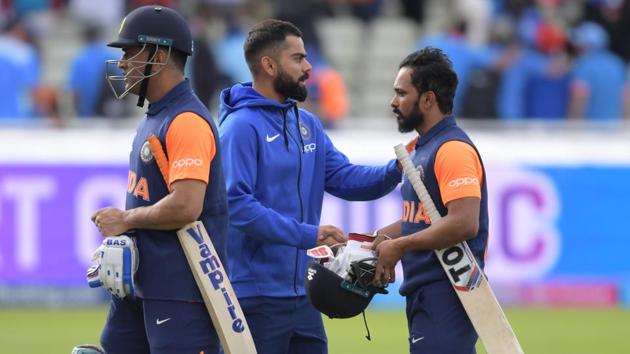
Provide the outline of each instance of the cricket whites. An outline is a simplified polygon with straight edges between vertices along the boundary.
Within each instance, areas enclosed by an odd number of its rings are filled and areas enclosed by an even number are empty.
[[[466,312],[486,350],[490,354],[503,354],[524,353],[483,272],[476,261],[466,242],[462,242],[448,248],[435,251],[438,258]],[[395,147],[396,156],[420,200],[424,205],[432,223],[437,222],[441,217],[411,160],[407,151],[401,143]]]

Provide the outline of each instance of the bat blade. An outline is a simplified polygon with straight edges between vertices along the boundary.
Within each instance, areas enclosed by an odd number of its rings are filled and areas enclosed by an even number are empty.
[[[244,315],[232,287],[225,269],[201,221],[196,221],[185,226],[177,232],[178,238],[183,249],[194,277],[214,326],[223,346],[224,351],[228,354],[256,354],[256,348]]]

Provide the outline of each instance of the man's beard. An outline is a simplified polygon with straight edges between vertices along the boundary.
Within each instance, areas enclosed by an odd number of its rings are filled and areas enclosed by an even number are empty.
[[[412,111],[410,112],[408,116],[404,116],[397,108],[394,108],[393,111],[397,116],[398,128],[399,132],[404,133],[410,132],[416,129],[420,125],[424,122],[424,115],[420,112],[419,107],[419,101],[414,103]]]
[[[294,81],[284,70],[280,70],[277,77],[273,80],[273,86],[276,92],[285,97],[294,99],[300,102],[302,102],[306,99],[308,94],[306,86],[304,84],[300,85],[300,82],[304,82],[309,78],[309,74],[305,74],[296,81]]]

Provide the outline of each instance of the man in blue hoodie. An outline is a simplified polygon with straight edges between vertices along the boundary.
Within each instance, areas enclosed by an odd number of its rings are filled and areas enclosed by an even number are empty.
[[[223,152],[230,221],[228,241],[228,261],[231,281],[246,317],[259,353],[327,353],[327,341],[320,313],[309,303],[305,294],[304,279],[308,261],[306,250],[317,245],[334,245],[345,241],[342,231],[333,225],[319,225],[324,191],[347,200],[372,200],[387,194],[401,181],[401,174],[394,159],[382,168],[352,165],[346,156],[336,149],[314,115],[297,107],[296,101],[303,101],[307,95],[305,84],[311,69],[300,30],[290,23],[276,20],[266,20],[251,29],[244,45],[245,56],[253,78],[253,83],[237,84],[222,91],[219,114],[220,122],[220,139]]]

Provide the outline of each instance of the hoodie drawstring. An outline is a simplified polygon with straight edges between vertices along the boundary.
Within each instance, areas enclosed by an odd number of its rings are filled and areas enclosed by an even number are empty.
[[[286,114],[287,112],[283,107],[282,111],[283,115],[283,134],[285,145],[287,151],[289,150],[289,146],[287,128],[287,118]]]
[[[304,144],[301,131],[299,115],[299,110],[297,105],[296,103],[293,107],[294,109],[294,113],[296,117],[296,121],[298,134],[300,140],[301,146],[301,150],[303,153],[304,149]]]

